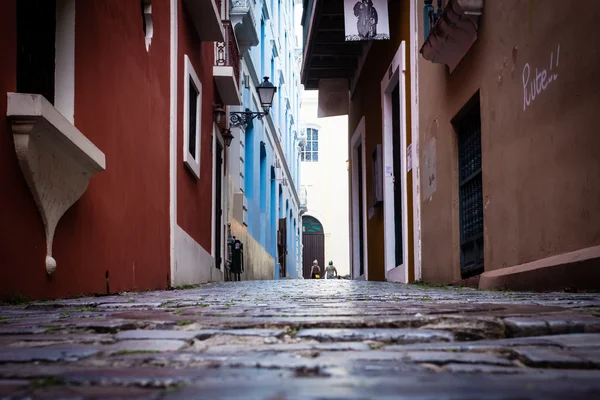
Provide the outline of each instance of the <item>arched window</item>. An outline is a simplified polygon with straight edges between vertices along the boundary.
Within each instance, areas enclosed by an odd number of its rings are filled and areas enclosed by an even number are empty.
[[[303,233],[322,233],[324,232],[322,224],[315,218],[311,216],[303,216],[302,219],[302,225]]]
[[[301,161],[308,162],[319,162],[319,130],[312,128],[307,128],[307,134],[306,143],[304,147],[301,152]]]

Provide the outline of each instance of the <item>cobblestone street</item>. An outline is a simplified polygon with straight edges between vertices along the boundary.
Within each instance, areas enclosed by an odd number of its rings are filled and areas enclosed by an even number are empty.
[[[435,399],[600,399],[600,297],[595,294],[490,292],[447,287],[439,288],[384,283],[337,280],[321,281],[301,281],[234,282],[203,285],[192,289],[86,298],[5,306],[1,307],[0,344],[0,398],[205,399],[368,399],[372,398]]]

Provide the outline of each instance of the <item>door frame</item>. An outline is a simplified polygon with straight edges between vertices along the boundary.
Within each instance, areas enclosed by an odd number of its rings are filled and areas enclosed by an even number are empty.
[[[407,189],[407,143],[406,132],[407,128],[406,109],[406,60],[405,56],[406,46],[403,40],[397,51],[381,82],[382,121],[383,125],[382,136],[384,172],[384,246],[386,279],[407,283],[409,278],[409,255],[408,251],[409,239],[408,221],[407,214],[413,210],[408,210]],[[392,101],[391,95],[397,83],[399,85],[400,123],[401,180],[402,208],[403,212],[401,217],[403,250],[403,263],[396,266],[395,253],[395,221],[394,198],[393,152]]]
[[[225,268],[224,245],[226,242],[224,227],[225,227],[224,220],[224,207],[226,196],[224,180],[225,172],[225,147],[223,138],[217,125],[213,123],[212,148],[212,163],[213,167],[212,180],[212,198],[211,202],[212,206],[211,219],[211,253],[215,261],[215,268],[219,268],[223,272]],[[220,221],[220,241],[221,245],[219,249],[215,248],[216,244],[215,231],[217,203],[216,202],[216,176],[215,172],[217,156],[217,142],[221,145],[222,153],[221,157],[222,163],[220,181],[221,179],[221,209],[222,211]],[[221,266],[217,266],[217,261],[219,257],[221,260]]]
[[[413,190],[413,200],[414,216],[413,220],[414,244],[414,272],[415,280],[422,280],[422,273],[421,252],[422,248],[421,235],[421,193],[420,170],[420,151],[419,110],[418,100],[419,74],[418,66],[420,54],[419,51],[419,24],[418,11],[421,7],[416,0],[410,0],[410,58],[410,66],[411,130],[412,152]]]
[[[351,173],[352,177],[351,194],[351,209],[352,239],[350,244],[352,259],[352,278],[359,280],[368,280],[368,257],[367,234],[367,223],[366,172],[366,137],[365,118],[363,115],[351,139],[350,147],[351,151]],[[363,222],[363,256],[364,274],[360,276],[360,250],[355,244],[360,243],[359,221],[357,217],[360,211],[358,199],[358,195],[362,196],[362,200],[363,208],[362,212]],[[362,193],[358,193],[359,184],[358,179],[358,163],[360,162],[362,166]],[[362,146],[362,152],[361,160],[358,160],[358,154],[357,147]]]

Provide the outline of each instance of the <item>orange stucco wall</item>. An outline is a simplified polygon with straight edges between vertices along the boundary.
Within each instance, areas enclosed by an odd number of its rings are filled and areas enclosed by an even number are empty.
[[[177,146],[177,223],[207,251],[211,252],[212,196],[213,162],[213,154],[211,150],[211,143],[213,124],[212,114],[214,98],[213,66],[214,62],[214,42],[200,42],[192,22],[188,15],[182,0],[179,0],[178,24],[179,22],[178,65],[178,123]],[[188,55],[202,85],[202,111],[200,153],[200,179],[196,179],[189,169],[184,165],[183,156],[183,111],[184,69],[184,55]]]
[[[53,254],[58,264],[55,274],[47,278],[44,266],[45,244],[43,226],[31,195],[19,169],[4,112],[0,112],[0,219],[3,228],[0,232],[0,295],[5,297],[15,292],[35,298],[63,297],[87,293],[106,293],[105,273],[109,272],[110,292],[140,289],[163,288],[168,284],[169,258],[169,77],[170,12],[168,0],[153,0],[154,35],[150,51],[146,53],[139,2],[95,0],[76,0],[75,91],[75,126],[106,154],[107,171],[95,175],[81,199],[67,212],[58,225],[55,237]],[[0,53],[4,55],[0,68],[0,110],[6,110],[6,92],[15,89],[16,54],[15,15],[15,0],[6,0],[0,7]]]
[[[542,1],[486,1],[480,22],[478,39],[451,74],[445,65],[433,64],[419,56],[419,82],[421,151],[431,139],[436,139],[436,191],[422,200],[422,266],[424,280],[432,282],[448,282],[460,279],[458,186],[456,133],[450,121],[479,89],[481,106],[485,271],[496,270],[600,244],[600,140],[597,127],[598,111],[600,107],[599,77],[600,55],[597,45],[600,35],[596,27],[600,12],[600,3],[588,1],[583,8],[561,0]],[[550,70],[551,53],[553,57],[552,73],[558,76],[528,105],[524,104],[523,72],[529,64],[531,83],[537,71]],[[421,45],[424,39],[422,29],[419,38]],[[423,174],[422,187],[427,185]],[[425,162],[421,153],[421,166]]]

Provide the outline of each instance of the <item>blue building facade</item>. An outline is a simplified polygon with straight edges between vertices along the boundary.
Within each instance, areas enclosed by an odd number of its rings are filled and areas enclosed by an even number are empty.
[[[299,277],[301,266],[301,239],[298,190],[300,179],[298,138],[299,130],[300,72],[297,60],[302,48],[295,34],[295,7],[300,6],[296,0],[232,0],[230,14],[241,56],[239,87],[242,105],[229,111],[242,111],[248,109],[254,112],[263,112],[256,89],[266,76],[277,88],[272,107],[263,119],[258,118],[245,125],[231,127],[234,139],[230,148],[227,166],[232,197],[230,218],[235,226],[239,223],[246,239],[245,248],[247,267],[262,270],[272,268],[274,279]]]

